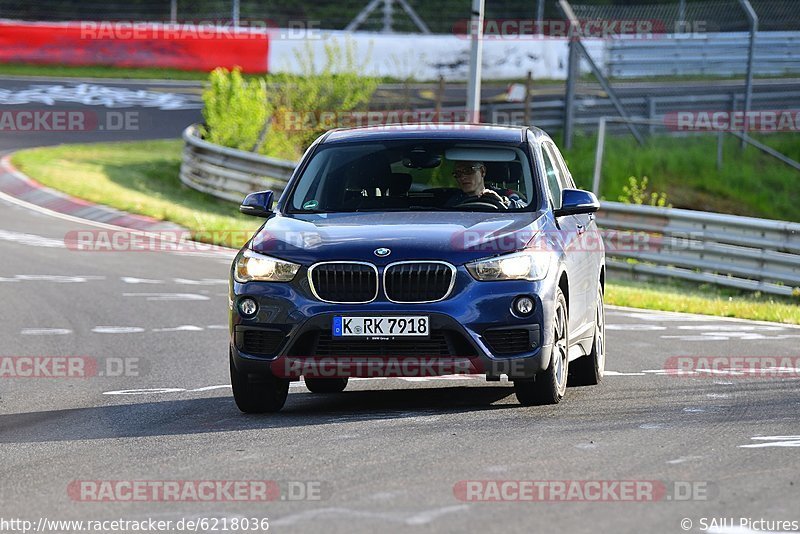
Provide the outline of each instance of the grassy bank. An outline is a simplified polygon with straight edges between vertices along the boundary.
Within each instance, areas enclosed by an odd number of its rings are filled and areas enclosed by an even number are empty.
[[[156,80],[175,80],[206,81],[209,73],[202,71],[189,71],[165,68],[128,68],[105,66],[76,66],[54,65],[6,64],[0,64],[0,75],[60,77],[91,78],[149,79]]]
[[[233,204],[215,200],[181,185],[178,177],[182,141],[170,140],[50,147],[26,150],[14,154],[13,161],[23,172],[40,182],[78,197],[124,210],[174,222],[196,232],[234,232],[234,239],[217,240],[217,244],[240,246],[249,234],[259,226],[261,220],[240,215]],[[695,313],[800,324],[800,307],[788,299],[780,299],[736,291],[677,284],[651,284],[639,282],[611,280],[607,288],[605,301],[609,304],[659,310]]]
[[[649,190],[667,193],[669,203],[676,207],[800,222],[800,190],[797,186],[800,172],[751,146],[740,152],[738,139],[729,136],[725,139],[723,165],[721,169],[716,168],[717,137],[711,133],[687,137],[657,136],[645,146],[639,147],[631,135],[607,137],[603,163],[601,195],[608,200],[617,200],[630,176],[649,178]],[[565,151],[565,157],[572,173],[580,187],[590,188],[593,174],[596,136],[576,136],[573,150]],[[759,136],[760,141],[800,162],[800,145],[794,132]]]
[[[178,178],[182,145],[180,140],[153,141],[59,146],[26,150],[16,153],[11,160],[19,169],[39,182],[74,196],[122,210],[176,223],[194,232],[215,232],[217,236],[201,236],[201,240],[208,240],[220,245],[240,246],[247,240],[247,233],[257,229],[261,220],[239,214],[234,204],[218,200],[183,186]]]
[[[609,281],[606,292],[606,304],[657,310],[691,313],[794,324],[800,324],[800,306],[795,299],[782,298],[718,288],[711,286],[692,286],[687,284],[658,282],[658,284],[635,281],[616,280]]]

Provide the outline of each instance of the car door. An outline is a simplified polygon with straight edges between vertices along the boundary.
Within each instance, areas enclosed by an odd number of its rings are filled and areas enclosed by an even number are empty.
[[[580,339],[591,333],[594,316],[594,294],[596,287],[593,281],[593,267],[596,253],[590,250],[587,246],[586,233],[592,222],[587,214],[560,217],[565,225],[568,219],[572,234],[568,253],[573,259],[570,275],[570,323],[575,328],[571,331],[574,341]],[[544,152],[548,154],[556,172],[561,190],[565,188],[575,188],[574,182],[560,153],[554,143],[548,140],[543,142]]]
[[[565,263],[570,286],[569,303],[569,328],[571,337],[575,332],[580,331],[585,320],[585,303],[581,301],[583,297],[579,293],[573,294],[578,288],[574,284],[579,283],[580,271],[584,268],[581,264],[582,260],[579,256],[578,237],[576,220],[572,215],[555,218],[558,234],[552,240],[562,243],[565,253]],[[551,209],[555,210],[561,207],[561,195],[563,188],[561,175],[552,153],[543,142],[541,149],[543,164]]]

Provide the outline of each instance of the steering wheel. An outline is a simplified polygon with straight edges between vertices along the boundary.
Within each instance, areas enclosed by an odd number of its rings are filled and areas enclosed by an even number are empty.
[[[483,207],[495,210],[504,210],[509,209],[500,200],[491,195],[485,194],[484,195],[473,197],[455,206],[455,208],[468,207]]]

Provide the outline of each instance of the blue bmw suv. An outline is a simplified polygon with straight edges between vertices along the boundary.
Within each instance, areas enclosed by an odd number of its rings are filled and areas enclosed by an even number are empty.
[[[504,375],[513,382],[517,399],[524,405],[559,403],[570,385],[596,385],[603,377],[605,358],[603,297],[606,258],[593,216],[600,206],[594,194],[577,189],[556,144],[540,129],[474,125],[417,124],[327,131],[307,149],[275,207],[272,191],[249,194],[239,209],[267,221],[234,258],[230,288],[230,368],[234,400],[243,413],[278,412],[286,402],[290,382],[302,378],[311,393],[343,392],[350,377],[420,376],[462,373],[479,374],[494,382]]]

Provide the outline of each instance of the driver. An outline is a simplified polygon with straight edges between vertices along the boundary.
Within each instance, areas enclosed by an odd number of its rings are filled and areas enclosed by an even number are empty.
[[[456,161],[454,168],[453,175],[456,180],[460,190],[452,195],[445,203],[445,207],[453,207],[479,198],[484,199],[505,209],[523,207],[522,202],[516,194],[512,194],[510,198],[501,194],[504,191],[493,188],[485,188],[486,165],[479,161]]]

